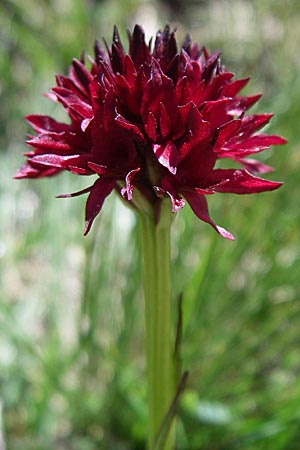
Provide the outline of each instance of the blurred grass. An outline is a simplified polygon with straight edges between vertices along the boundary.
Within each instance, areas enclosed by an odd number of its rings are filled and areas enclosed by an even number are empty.
[[[246,197],[222,196],[210,199],[211,216],[237,236],[234,244],[221,239],[186,208],[177,216],[173,230],[174,317],[176,298],[183,291],[184,327],[183,364],[190,372],[189,386],[182,402],[177,446],[181,450],[298,450],[300,411],[299,353],[300,295],[299,182],[300,153],[298,135],[300,111],[300,72],[298,56],[300,7],[298,2],[218,0],[180,3],[128,1],[32,1],[26,2],[3,0],[0,7],[0,75],[1,108],[0,117],[1,169],[0,188],[0,402],[2,406],[2,433],[8,450],[87,450],[102,449],[139,450],[144,448],[146,421],[143,344],[143,304],[140,280],[139,233],[135,219],[115,197],[109,198],[90,235],[82,238],[84,198],[61,200],[53,198],[59,193],[73,191],[86,185],[86,180],[66,174],[54,179],[16,182],[10,179],[22,161],[23,143],[26,130],[22,116],[33,112],[62,114],[40,95],[52,86],[54,72],[65,72],[72,57],[79,56],[82,48],[91,51],[93,39],[105,36],[109,42],[113,23],[118,23],[122,33],[137,20],[147,26],[150,34],[168,20],[177,25],[179,39],[188,31],[200,44],[205,43],[210,49],[221,48],[226,65],[240,76],[252,75],[252,80],[247,92],[265,92],[257,110],[277,113],[268,130],[288,137],[289,144],[267,154],[267,162],[277,168],[271,179],[281,179],[286,183],[279,191]]]

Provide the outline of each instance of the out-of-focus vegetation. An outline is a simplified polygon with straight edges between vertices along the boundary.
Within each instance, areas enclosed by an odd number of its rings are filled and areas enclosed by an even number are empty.
[[[134,218],[116,198],[110,197],[88,238],[82,237],[84,198],[56,200],[55,195],[85,186],[87,180],[68,174],[41,181],[13,181],[12,176],[22,162],[23,142],[27,129],[22,116],[31,113],[49,113],[61,116],[61,110],[40,95],[54,85],[54,72],[66,72],[71,59],[80,55],[82,48],[91,53],[94,39],[104,36],[109,42],[114,22],[118,24],[122,35],[136,22],[143,24],[149,36],[168,21],[176,27],[179,41],[187,33],[210,49],[221,48],[224,63],[240,76],[253,76],[247,92],[263,91],[264,95],[257,108],[261,112],[277,112],[268,131],[284,135],[289,141],[288,145],[268,153],[264,159],[277,169],[271,177],[286,183],[279,191],[245,197],[223,195],[209,200],[212,216],[238,237],[234,243],[223,240],[185,208],[178,216],[173,227],[174,321],[178,294],[183,291],[184,334],[183,341],[183,366],[191,372],[188,388],[182,399],[178,429],[178,450],[299,450],[300,343],[299,336],[300,314],[300,237],[299,176],[300,64],[298,55],[300,44],[300,3],[296,0],[287,1],[255,0],[167,1],[163,2],[74,0],[2,0],[0,6],[0,132],[1,154],[0,204],[0,439],[8,450],[135,450],[145,449],[146,411],[143,314],[138,227]]]

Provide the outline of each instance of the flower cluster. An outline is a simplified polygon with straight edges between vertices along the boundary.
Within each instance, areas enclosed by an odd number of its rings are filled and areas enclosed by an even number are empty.
[[[135,189],[151,204],[159,205],[163,197],[170,197],[173,212],[179,211],[187,201],[197,217],[213,226],[222,236],[233,239],[229,232],[215,224],[209,216],[206,196],[216,193],[250,194],[277,189],[282,183],[269,181],[253,175],[272,169],[256,160],[246,157],[267,149],[271,146],[285,143],[284,139],[275,135],[256,134],[258,130],[268,123],[273,114],[259,114],[245,115],[246,111],[259,99],[261,95],[245,96],[239,94],[249,79],[237,79],[220,63],[220,52],[209,53],[205,48],[200,48],[187,37],[179,51],[174,34],[168,26],[157,34],[154,44],[146,45],[143,29],[139,26],[135,26],[133,33],[129,35],[129,52],[125,52],[116,28],[114,29],[112,46],[104,52],[96,41],[94,49],[94,59],[90,58],[91,69],[87,69],[83,55],[80,61],[74,59],[67,76],[57,75],[56,85],[47,96],[62,104],[70,118],[70,124],[58,122],[50,117],[42,115],[31,115],[26,118],[36,133],[27,142],[31,150],[26,153],[27,161],[16,174],[16,178],[32,178],[50,176],[66,170],[79,175],[98,175],[92,186],[68,196],[89,193],[86,206],[86,233],[88,232],[105,199],[115,188],[126,201],[135,204]],[[239,164],[240,168],[224,169],[216,168],[216,161],[226,157]]]

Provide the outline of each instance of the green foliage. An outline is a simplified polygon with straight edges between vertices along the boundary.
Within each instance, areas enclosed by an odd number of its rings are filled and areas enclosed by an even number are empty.
[[[65,71],[72,57],[79,56],[82,48],[91,51],[93,38],[105,36],[109,42],[113,22],[124,30],[149,4],[131,0],[126,2],[76,1],[19,1],[5,0],[1,2],[0,63],[2,103],[0,117],[0,140],[3,150],[1,158],[0,201],[0,402],[1,407],[0,430],[9,450],[94,450],[98,449],[141,450],[145,447],[146,421],[146,397],[144,356],[144,323],[141,281],[139,228],[132,214],[114,197],[108,199],[89,236],[82,238],[84,198],[60,200],[55,195],[85,187],[88,181],[68,174],[42,181],[13,181],[11,177],[22,161],[22,143],[26,130],[21,119],[24,114],[53,111],[51,104],[38,96],[53,85],[53,73]],[[179,30],[189,30],[195,39],[211,48],[222,47],[224,61],[240,75],[252,75],[251,92],[264,91],[258,110],[277,112],[270,129],[287,137],[290,144],[269,154],[267,162],[277,167],[273,179],[281,179],[286,183],[279,191],[247,197],[232,196],[209,199],[212,216],[237,236],[235,243],[223,240],[185,208],[177,217],[173,225],[174,324],[178,296],[183,291],[183,325],[182,364],[190,373],[187,390],[182,399],[178,429],[178,450],[297,450],[299,427],[299,349],[300,285],[299,196],[298,192],[300,155],[298,137],[300,78],[297,51],[300,42],[298,1],[214,1],[187,4]],[[158,5],[155,18],[159,28],[170,16],[167,7]]]

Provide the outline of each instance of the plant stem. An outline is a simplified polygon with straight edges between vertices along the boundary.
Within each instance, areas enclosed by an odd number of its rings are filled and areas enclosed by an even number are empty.
[[[171,209],[168,201],[163,201],[159,220],[156,224],[153,217],[144,213],[141,217],[142,245],[143,254],[145,311],[146,339],[147,370],[148,374],[148,410],[149,414],[148,449],[153,450],[155,439],[160,428],[162,421],[170,406],[175,393],[174,380],[174,367],[172,347],[171,306],[170,263],[170,247]],[[163,450],[174,450],[174,433],[171,431]]]

